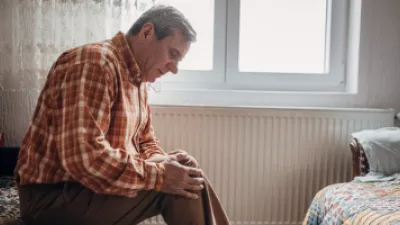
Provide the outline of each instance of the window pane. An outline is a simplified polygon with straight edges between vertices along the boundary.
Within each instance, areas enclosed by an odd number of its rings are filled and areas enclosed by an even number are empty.
[[[266,72],[289,73],[320,73],[324,72],[325,64],[325,42],[327,1],[322,0],[241,0],[240,5],[239,65],[239,71],[244,72]]]
[[[179,65],[179,70],[202,70],[204,71],[213,69],[213,53],[214,31],[214,0],[167,0],[158,0],[157,3],[172,5],[184,13],[185,16],[187,17],[197,33],[197,41],[191,45],[191,48],[186,56]]]

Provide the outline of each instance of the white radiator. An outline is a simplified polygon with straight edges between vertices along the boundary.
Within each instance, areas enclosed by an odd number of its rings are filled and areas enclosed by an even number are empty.
[[[158,107],[152,106],[153,118],[156,135],[160,140],[161,146],[167,151],[179,148],[184,149],[197,158],[220,198],[227,212],[232,224],[289,225],[296,225],[301,224],[311,200],[318,190],[332,183],[349,181],[351,177],[351,154],[348,146],[351,133],[362,129],[389,126],[393,126],[394,120],[394,112],[390,110],[356,109],[262,109],[228,108],[194,107]],[[161,217],[157,217],[144,222],[144,224],[163,224]]]

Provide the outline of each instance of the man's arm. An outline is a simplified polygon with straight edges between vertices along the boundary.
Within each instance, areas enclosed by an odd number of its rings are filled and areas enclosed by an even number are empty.
[[[137,190],[148,189],[160,190],[163,184],[164,168],[163,164],[145,161],[139,157],[132,157],[126,150],[112,148],[105,137],[110,125],[110,117],[113,95],[113,88],[114,76],[105,72],[99,64],[85,63],[81,63],[70,68],[67,72],[66,78],[61,86],[60,92],[63,108],[60,123],[59,139],[57,143],[61,162],[66,171],[76,180],[97,193],[133,196]]]
[[[150,107],[146,104],[147,109],[146,109],[148,114],[146,126],[139,139],[139,145],[141,156],[141,157],[147,161],[154,162],[161,162],[165,160],[167,156],[167,155],[163,149],[159,146],[159,142],[157,138],[156,138],[154,134],[154,130],[152,124],[152,116]]]
[[[145,159],[146,161],[151,162],[159,163],[169,159],[167,158],[172,156],[172,160],[176,160],[176,155],[179,154],[179,158],[184,159],[178,163],[185,163],[192,166],[192,167],[199,168],[197,161],[190,155],[186,152],[182,150],[176,150],[167,154],[165,152],[159,145],[157,139],[154,135],[154,130],[152,124],[151,115],[151,111],[149,106],[147,106],[148,116],[148,120],[144,131],[140,139],[140,143],[139,144],[141,153],[141,157]]]

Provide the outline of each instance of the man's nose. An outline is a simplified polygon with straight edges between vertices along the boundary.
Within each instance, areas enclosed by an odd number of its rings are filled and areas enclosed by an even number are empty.
[[[167,67],[169,71],[173,73],[173,74],[177,74],[178,73],[178,69],[177,64],[170,62],[172,63],[168,63]]]

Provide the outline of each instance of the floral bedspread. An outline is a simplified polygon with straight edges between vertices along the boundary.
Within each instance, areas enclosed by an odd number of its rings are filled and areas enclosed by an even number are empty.
[[[373,225],[377,224],[396,225],[400,225],[400,181],[362,183],[353,181],[348,183],[336,184],[327,187],[319,191],[314,198],[307,212],[303,225]]]
[[[18,192],[15,185],[14,181],[12,177],[0,177],[0,224],[3,225],[13,225],[22,224],[22,223],[19,219],[20,214],[19,203],[19,199]]]

